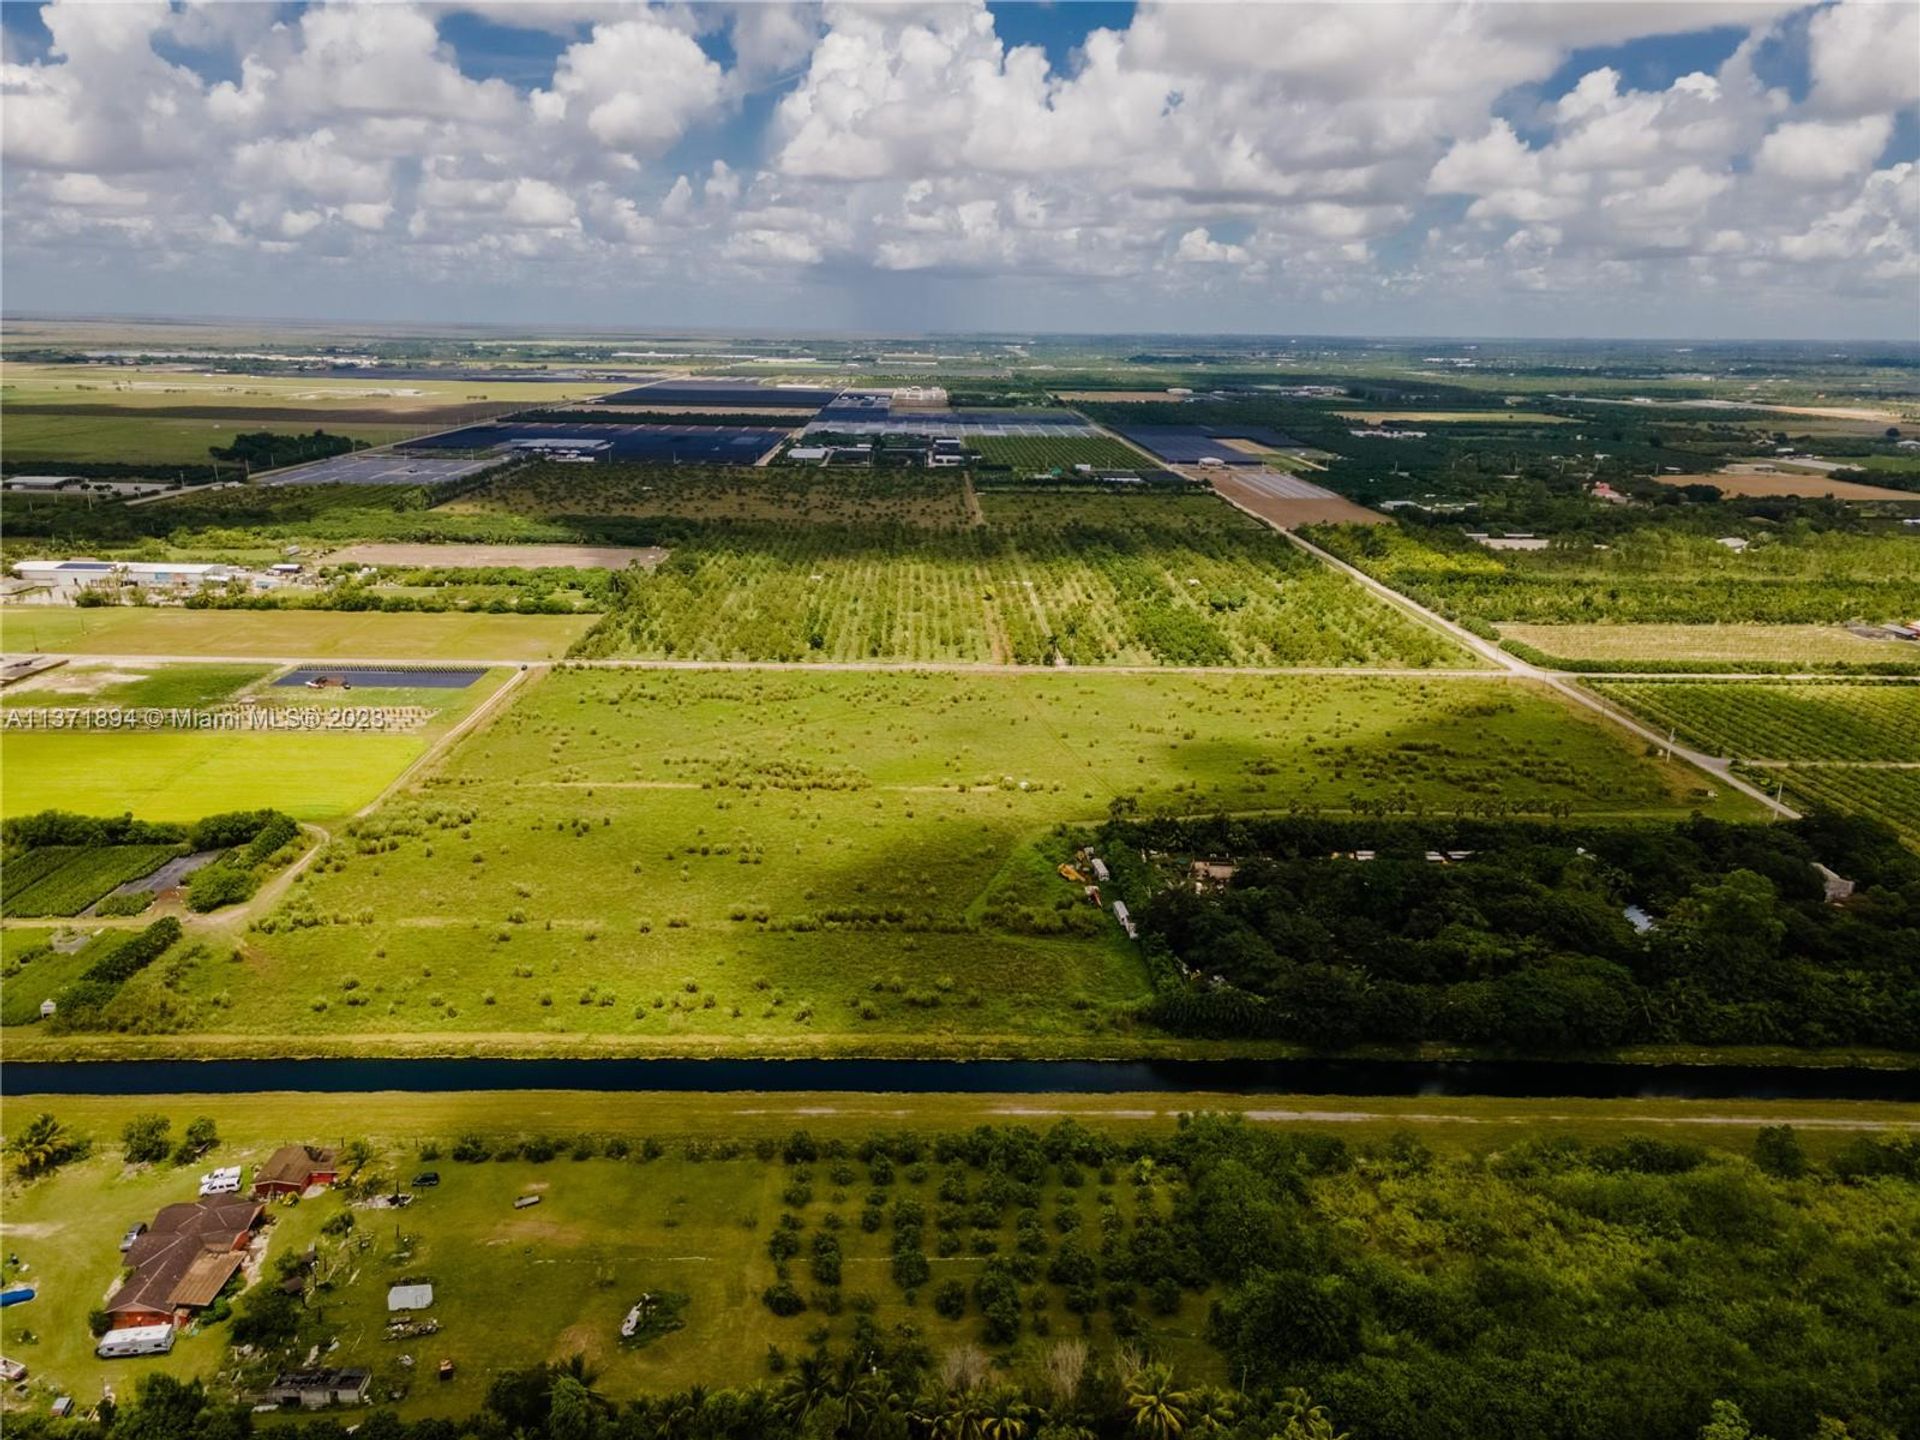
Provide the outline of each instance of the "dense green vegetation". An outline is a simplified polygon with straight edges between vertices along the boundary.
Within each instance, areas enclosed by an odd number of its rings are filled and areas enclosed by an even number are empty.
[[[236,434],[229,445],[209,447],[209,452],[215,460],[241,463],[249,470],[278,468],[331,457],[367,447],[365,442],[317,429],[309,434],[281,434],[269,431],[253,431]]]
[[[1625,829],[1297,820],[1146,821],[1110,829],[1109,849],[1170,857],[1123,875],[1159,992],[1150,1012],[1159,1023],[1191,1035],[1269,1035],[1328,1044],[1439,1039],[1552,1054],[1642,1042],[1920,1048],[1920,861],[1872,821],[1817,818],[1779,826],[1730,826],[1703,821]],[[1237,867],[1221,888],[1193,887],[1183,864],[1194,855],[1234,856]],[[1818,861],[1858,884],[1844,905],[1828,904]]]
[[[395,1229],[357,1222],[336,1195],[285,1213],[270,1281],[239,1297],[228,1333],[257,1347],[237,1368],[205,1381],[175,1366],[143,1383],[111,1433],[153,1440],[246,1435],[245,1394],[331,1337],[348,1337],[330,1361],[372,1366],[382,1410],[352,1417],[363,1440],[680,1440],[891,1440],[940,1435],[1158,1440],[1203,1433],[1235,1440],[1538,1440],[1892,1439],[1920,1422],[1920,1353],[1905,1342],[1920,1281],[1920,1143],[1862,1134],[1818,1162],[1789,1127],[1763,1129],[1748,1153],[1640,1133],[1600,1143],[1535,1128],[1512,1133],[1489,1155],[1437,1153],[1412,1132],[1354,1144],[1322,1129],[1280,1129],[1204,1114],[1124,1135],[1066,1119],[1048,1127],[743,1138],[710,1132],[671,1146],[618,1134],[486,1131],[421,1140],[418,1154],[366,1146],[350,1194],[374,1193],[426,1159],[444,1174]],[[437,1389],[377,1340],[389,1282],[430,1275],[445,1328],[426,1352],[460,1357],[454,1383]],[[622,1347],[610,1335],[629,1297],[669,1276],[683,1327]],[[42,1130],[72,1153],[24,1191],[26,1202],[99,1184],[82,1135],[50,1115]],[[33,1440],[99,1433],[20,1415],[8,1427]],[[549,1277],[506,1302],[508,1277],[544,1260]],[[555,1259],[610,1283],[554,1285]],[[689,1245],[714,1247],[719,1265],[674,1264]],[[523,1218],[508,1201],[530,1189],[547,1203]],[[340,1421],[324,1415],[297,1433],[337,1437]],[[727,1194],[714,1215],[690,1200]]]

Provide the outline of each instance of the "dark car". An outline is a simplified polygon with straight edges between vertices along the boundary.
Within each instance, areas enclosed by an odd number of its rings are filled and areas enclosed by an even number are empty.
[[[423,1188],[429,1188],[439,1185],[440,1177],[437,1171],[424,1171],[415,1176],[412,1183],[416,1189]]]

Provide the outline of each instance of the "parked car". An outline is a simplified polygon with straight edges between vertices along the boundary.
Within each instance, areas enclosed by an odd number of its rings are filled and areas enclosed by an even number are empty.
[[[412,1183],[416,1189],[436,1187],[440,1182],[440,1177],[438,1171],[423,1171],[415,1176]]]
[[[123,1253],[128,1252],[140,1236],[149,1228],[145,1222],[138,1222],[131,1227],[122,1238],[119,1244],[119,1250]]]

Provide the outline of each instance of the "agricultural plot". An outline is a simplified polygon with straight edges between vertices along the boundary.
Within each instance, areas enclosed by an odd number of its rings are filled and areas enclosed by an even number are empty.
[[[31,850],[0,867],[0,913],[8,917],[75,916],[120,885],[150,873],[179,851],[172,845],[127,845],[123,846],[57,846]]]
[[[1657,725],[1670,727],[1700,749],[1736,758],[1757,784],[1784,787],[1789,802],[1808,808],[1841,810],[1881,818],[1912,840],[1920,840],[1920,684],[1898,681],[1873,683],[1795,682],[1596,682],[1593,688]]]
[[[1892,681],[1877,683],[1794,683],[1648,681],[1596,683],[1593,688],[1662,727],[1673,729],[1687,742],[1713,753],[1745,760],[1897,761],[1920,762],[1920,684]]]
[[[395,718],[374,728],[261,728],[7,729],[0,736],[0,764],[8,777],[0,808],[9,817],[53,809],[91,815],[135,814],[156,821],[192,820],[228,811],[276,808],[300,820],[324,821],[349,813],[373,799],[449,728],[496,689],[505,675],[496,671],[467,689],[389,688],[312,695],[300,689],[262,692],[261,699],[275,708],[346,711],[387,706]]]
[[[1787,666],[1812,670],[1846,666],[1920,669],[1920,646],[1891,639],[1868,639],[1837,625],[1641,624],[1590,623],[1553,625],[1505,624],[1499,627],[1500,638],[1523,644],[1555,661],[1620,668],[1679,664]]]
[[[71,707],[202,707],[229,701],[248,686],[266,677],[272,670],[265,665],[100,663],[73,662],[45,672],[9,687],[0,698],[0,708]]]
[[[0,611],[0,636],[8,650],[78,655],[151,656],[258,656],[264,659],[296,660],[335,657],[366,659],[519,661],[555,658],[594,623],[589,615],[393,614],[361,612],[189,610],[127,607],[92,609],[35,607]]]
[[[781,467],[734,469],[643,466],[534,465],[508,471],[442,507],[440,514],[463,515],[670,518],[700,521],[763,521],[810,525],[894,525],[941,529],[962,527],[969,522],[965,481],[954,472],[887,473],[860,469],[838,470]]]
[[[1075,464],[1087,464],[1099,469],[1134,471],[1152,467],[1153,462],[1132,447],[1104,436],[1008,438],[981,436],[968,442],[988,465],[1009,467],[1021,473],[1043,473],[1054,470],[1071,470]]]
[[[199,966],[180,982],[203,1027],[256,1035],[373,1036],[512,1034],[533,1045],[590,1037],[681,1053],[1012,1049],[1125,1042],[1146,974],[1112,920],[1054,872],[1073,844],[1054,827],[1097,823],[1116,801],[1150,812],[1409,810],[1626,816],[1751,813],[1733,796],[1709,797],[1686,772],[1639,757],[1609,729],[1534,688],[1503,681],[1179,676],[641,672],[564,669],[541,679],[376,815],[350,825],[247,941],[245,963]]]
[[[264,420],[243,410],[230,419],[152,417],[136,414],[66,414],[20,413],[10,405],[6,412],[5,459],[54,465],[64,461],[150,464],[163,468],[171,464],[205,466],[210,463],[209,448],[230,446],[237,434],[290,425],[288,421]],[[329,433],[377,446],[405,439],[416,431],[403,426],[358,423],[326,424]],[[239,465],[232,470],[238,479]]]
[[[1757,532],[1743,551],[1722,546],[1718,535],[1648,524],[1602,544],[1587,542],[1527,551],[1493,551],[1447,531],[1414,532],[1386,526],[1317,528],[1311,537],[1342,558],[1451,617],[1492,623],[1583,624],[1841,624],[1858,619],[1895,621],[1920,612],[1920,536],[1900,533],[1819,532],[1788,536]]]
[[[1027,664],[1438,666],[1468,663],[1453,643],[1296,550],[1267,528],[1204,496],[992,496],[979,501],[984,523],[969,530],[917,535],[910,543],[892,528],[735,526],[686,537],[646,581],[628,586],[619,604],[575,652],[592,656],[634,655],[713,660],[989,662]]]
[[[1754,771],[1755,778],[1762,783],[1782,785],[1789,801],[1804,808],[1825,809],[1873,816],[1892,826],[1912,845],[1920,846],[1920,769],[1849,765],[1808,766],[1790,763]]]

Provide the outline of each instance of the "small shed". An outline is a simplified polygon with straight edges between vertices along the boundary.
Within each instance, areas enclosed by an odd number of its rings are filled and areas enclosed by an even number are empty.
[[[58,1008],[56,1000],[47,997],[40,1003],[39,1014],[43,1020],[51,1017],[56,1014]]]
[[[390,1313],[410,1312],[429,1308],[433,1303],[433,1286],[429,1283],[398,1284],[389,1288],[387,1304]]]

